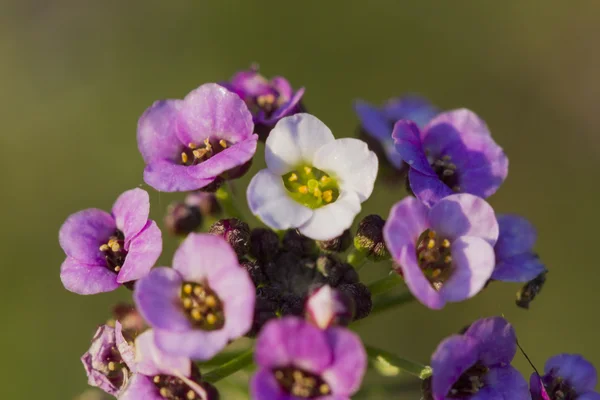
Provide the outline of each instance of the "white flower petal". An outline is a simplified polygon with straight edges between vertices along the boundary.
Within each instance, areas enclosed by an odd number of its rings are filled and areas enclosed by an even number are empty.
[[[313,210],[312,218],[299,228],[300,233],[310,238],[317,240],[329,240],[339,236],[352,225],[354,219],[361,209],[360,200],[356,192],[350,191],[342,191],[336,201],[320,208]]]
[[[265,157],[268,168],[271,172],[277,175],[283,175],[297,167],[300,164],[305,163],[312,166],[314,153],[324,145],[334,141],[335,139],[330,129],[322,122],[317,118],[309,114],[304,113],[300,113],[288,117],[282,118],[275,126],[270,133],[266,141]]]
[[[280,230],[298,227],[310,219],[314,211],[302,205],[293,200],[289,195],[283,184],[282,177],[272,173],[267,169],[263,169],[256,174],[252,179],[247,190],[247,199],[251,212],[260,219],[267,225],[273,229]]]
[[[342,190],[347,190],[357,192],[361,202],[364,202],[372,193],[378,170],[378,159],[374,152],[370,151],[366,143],[360,140],[352,138],[343,138],[327,144],[320,148],[315,154],[313,164],[315,167],[335,176],[339,181]]]

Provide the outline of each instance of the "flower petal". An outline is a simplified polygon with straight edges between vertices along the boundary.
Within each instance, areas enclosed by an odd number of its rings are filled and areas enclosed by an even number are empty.
[[[273,229],[278,230],[282,230],[299,227],[311,218],[314,211],[298,203],[291,198],[285,188],[281,177],[272,173],[267,169],[263,169],[256,174],[252,179],[247,189],[247,199],[250,210],[256,216],[264,223]]]
[[[191,363],[190,359],[184,356],[174,356],[166,354],[156,347],[155,341],[154,330],[151,329],[144,332],[137,337],[135,341],[136,360],[137,366],[137,372],[141,374],[150,376],[162,374],[169,375],[176,375],[191,376]]]
[[[137,280],[148,274],[150,270],[154,265],[158,259],[162,251],[162,234],[155,221],[149,220],[146,225],[138,235],[133,238],[129,243],[128,252],[123,265],[116,280],[121,283]]]
[[[449,279],[440,290],[440,294],[448,301],[456,302],[465,300],[472,297],[478,293],[483,289],[490,278],[494,268],[495,260],[493,249],[489,244],[482,239],[477,237],[464,236],[459,238],[452,243],[451,247],[454,271]]]
[[[201,181],[207,179],[214,180],[215,177],[229,170],[242,165],[251,159],[255,155],[258,139],[258,135],[250,135],[249,137],[240,141],[216,154],[207,160],[196,165],[187,167],[187,173],[195,180]]]
[[[344,191],[353,191],[357,193],[361,202],[369,198],[372,192],[377,175],[378,167],[378,159],[374,152],[370,151],[366,143],[360,140],[352,138],[342,138],[326,144],[316,151],[314,155],[313,164],[316,167],[339,179],[340,188]]]
[[[342,235],[345,230],[351,227],[354,219],[361,209],[359,196],[354,191],[341,191],[338,199],[334,202],[313,210],[312,217],[297,229],[304,235],[315,240],[330,240]]]
[[[214,181],[216,177],[203,178],[198,179],[190,175],[188,169],[191,167],[175,164],[170,161],[157,160],[147,164],[144,170],[144,181],[154,189],[165,192],[182,192],[196,190],[205,187]]]
[[[487,136],[491,136],[488,128],[484,121],[472,111],[464,108],[441,113],[430,121],[424,130],[425,136],[433,130],[441,128],[443,126],[448,126],[445,129],[451,128],[455,131],[461,134],[471,134]]]
[[[296,168],[303,163],[312,165],[315,152],[324,145],[335,140],[331,130],[322,122],[312,115],[304,113],[299,113],[281,119],[271,131],[266,141],[265,158],[268,169],[274,174],[280,176]]]
[[[392,132],[391,125],[392,121],[386,117],[383,111],[365,101],[359,100],[354,101],[354,108],[360,121],[362,127],[366,133],[380,141],[391,139]]]
[[[411,168],[416,170],[421,173],[430,176],[436,176],[426,156],[420,137],[420,130],[414,122],[407,120],[400,120],[395,123],[393,130],[392,137],[394,140],[396,150],[400,155],[403,161],[407,163]]]
[[[516,353],[517,347],[517,340],[515,331],[512,325],[502,317],[491,317],[478,320],[471,325],[465,333],[466,336],[473,337],[480,343],[479,352],[479,359],[484,365],[488,366],[510,364]]]
[[[119,352],[123,360],[131,372],[135,373],[137,368],[135,360],[135,354],[134,347],[128,343],[123,334],[123,328],[120,322],[116,320],[115,325],[115,341]]]
[[[352,395],[359,389],[367,366],[367,358],[365,350],[359,337],[352,332],[343,328],[335,327],[325,331],[331,348],[333,352],[333,363],[322,373],[322,377],[330,387],[333,393],[337,395]]]
[[[496,242],[499,232],[499,228],[493,208],[484,200],[478,197],[466,193],[452,195],[445,198],[440,201],[430,210],[429,217],[433,229],[442,237],[447,238],[451,241],[461,236],[469,236],[478,237],[483,239],[493,246]]]
[[[530,388],[530,392],[533,400],[552,400],[548,394],[538,373],[535,372],[531,374],[529,382]]]
[[[508,282],[529,282],[542,273],[546,271],[546,267],[536,255],[528,253],[513,256],[508,258],[498,259],[498,255],[496,255],[496,265],[491,279]]]
[[[404,119],[413,121],[419,128],[423,128],[429,121],[439,113],[439,110],[426,99],[418,95],[412,94],[411,94],[400,97],[391,99],[384,105],[383,110],[384,114],[389,120],[396,121]]]
[[[61,247],[68,256],[79,261],[83,264],[98,265],[105,265],[105,258],[103,254],[99,249],[102,244],[106,243],[109,237],[115,232],[116,228],[115,222],[112,216],[107,212],[97,209],[87,209],[70,215],[60,228],[59,235],[59,242]]]
[[[175,126],[182,100],[162,100],[156,102],[143,113],[138,122],[137,135],[138,148],[144,160],[147,164],[161,160],[173,160],[180,155],[183,145],[176,135]]]
[[[527,382],[523,376],[516,369],[511,366],[493,368],[489,370],[485,377],[485,385],[475,394],[469,400],[531,400],[530,394]]]
[[[186,331],[190,329],[191,325],[180,307],[180,294],[182,279],[179,273],[175,269],[164,267],[160,267],[151,270],[150,273],[136,282],[134,293],[133,297],[137,308],[146,321],[153,327],[159,329],[167,329],[178,332]]]
[[[139,374],[134,374],[129,384],[118,398],[121,400],[165,400],[160,394],[157,388],[152,381],[150,377]]]
[[[113,291],[121,285],[117,282],[117,275],[108,269],[103,265],[89,265],[81,263],[73,258],[67,257],[61,266],[60,278],[65,288],[70,291],[78,294],[85,295],[95,294],[99,293]]]
[[[546,374],[551,373],[555,376],[560,376],[565,380],[578,392],[584,392],[594,390],[597,384],[597,372],[594,366],[582,356],[578,354],[560,354],[547,359],[544,370]]]
[[[429,207],[432,207],[436,203],[445,197],[452,195],[454,192],[436,176],[434,176],[423,174],[415,169],[411,168],[408,175],[410,187],[412,191],[419,200]]]
[[[294,93],[290,100],[283,104],[268,118],[263,121],[264,123],[269,124],[273,124],[282,118],[293,113],[297,109],[305,91],[304,87],[300,89]]]
[[[594,392],[590,391],[590,392],[583,393],[578,395],[577,400],[600,400],[600,395],[598,392]]]
[[[537,233],[535,227],[526,219],[517,215],[503,214],[505,215],[497,215],[500,235],[495,246],[496,256],[502,259],[524,253],[528,253],[532,250],[537,238]]]
[[[452,387],[458,380],[460,376],[478,361],[478,343],[476,339],[461,335],[454,335],[447,338],[440,343],[432,356],[431,365],[433,369],[432,384],[432,391],[434,399],[439,400],[444,400]]]
[[[126,242],[130,240],[146,226],[150,210],[150,202],[148,193],[145,190],[138,188],[127,191],[120,195],[113,206],[112,212],[117,228],[124,233]]]
[[[190,233],[175,252],[173,259],[173,267],[181,276],[184,281],[188,281],[201,283],[207,278],[211,284],[212,279],[221,277],[227,274],[229,269],[240,269],[239,264],[236,254],[228,243],[221,237],[209,234]]]
[[[253,376],[250,382],[250,390],[251,398],[255,400],[290,400],[290,398],[280,387],[274,376],[272,370],[266,369],[259,369]]]
[[[211,359],[222,350],[227,344],[229,340],[228,336],[222,330],[206,331],[198,329],[188,330],[184,332],[177,332],[169,328],[169,330],[155,329],[155,342],[158,348],[163,351],[174,356],[183,356],[191,358],[193,360],[203,361]]]

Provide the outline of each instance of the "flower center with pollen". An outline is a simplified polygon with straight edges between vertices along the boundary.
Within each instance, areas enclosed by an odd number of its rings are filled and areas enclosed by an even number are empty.
[[[106,355],[101,369],[100,370],[108,379],[114,387],[118,388],[122,386],[127,376],[129,376],[130,372],[127,366],[122,358],[120,353],[116,346],[112,346],[109,350]]]
[[[485,366],[478,362],[465,371],[454,384],[447,395],[448,398],[457,399],[466,399],[472,397],[472,395],[477,393],[481,388],[485,386],[485,377],[489,369]]]
[[[279,385],[284,391],[293,396],[310,399],[316,398],[322,396],[326,396],[331,393],[331,389],[327,383],[317,375],[314,374],[295,367],[286,367],[282,368],[277,368],[272,371]]]
[[[124,234],[120,230],[116,230],[113,234],[109,239],[107,243],[101,245],[99,249],[103,254],[105,258],[106,262],[106,268],[113,272],[118,273],[121,269],[125,261],[126,255],[127,257],[127,252],[124,248]]]
[[[182,149],[180,161],[182,166],[193,166],[205,161],[227,148],[231,144],[223,139],[218,140],[214,139],[206,138],[201,146],[193,143],[189,143],[188,146]]]
[[[442,182],[445,184],[455,192],[459,192],[460,190],[459,181],[457,173],[457,166],[452,162],[452,158],[448,155],[444,155],[431,163],[432,168]]]
[[[316,209],[336,201],[339,196],[339,187],[336,180],[324,172],[314,167],[307,166],[303,166],[282,176],[283,182],[290,195],[294,200],[303,205],[312,209]]]
[[[200,396],[193,390],[181,379],[170,375],[155,375],[152,380],[162,398],[170,400],[189,400],[200,399]]]
[[[421,234],[417,242],[416,253],[419,266],[434,289],[440,290],[444,284],[450,277],[453,271],[452,265],[451,244],[449,240],[444,238],[439,238],[435,231],[428,229]]]
[[[554,375],[552,371],[542,379],[545,388],[548,394],[552,400],[574,400],[578,397],[576,392],[567,381],[560,377]]]
[[[194,282],[186,282],[182,285],[180,295],[183,308],[188,318],[194,327],[208,331],[221,329],[224,325],[225,319],[223,304],[215,292],[206,284],[201,284]]]

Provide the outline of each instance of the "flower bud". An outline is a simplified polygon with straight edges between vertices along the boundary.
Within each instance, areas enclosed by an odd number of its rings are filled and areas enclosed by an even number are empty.
[[[229,219],[223,219],[216,222],[209,228],[209,233],[214,235],[223,237],[228,242],[239,257],[241,257],[247,254],[250,248],[250,227],[244,222],[235,218],[231,218]]]
[[[353,301],[347,294],[337,290],[328,285],[324,285],[312,293],[306,302],[304,311],[306,319],[321,329],[326,329],[331,326],[338,325],[347,326],[353,319],[355,306]]]
[[[223,211],[216,197],[213,193],[209,193],[198,191],[190,193],[186,196],[185,200],[185,204],[191,207],[194,207],[200,210],[201,215],[205,217],[213,217],[218,215]]]
[[[288,251],[296,254],[301,256],[306,255],[311,255],[315,253],[316,249],[315,244],[313,240],[302,235],[298,231],[294,229],[289,229],[285,234],[282,241],[283,248]]]
[[[383,228],[386,221],[379,216],[373,214],[365,217],[360,223],[354,239],[354,245],[357,250],[364,253],[370,259],[374,261],[381,261],[387,259],[389,259],[390,255],[386,247],[383,235]]]
[[[113,316],[114,320],[119,321],[122,327],[123,334],[132,338],[134,338],[148,328],[143,318],[134,305],[125,303],[118,303],[113,308]],[[114,326],[115,321],[109,321],[108,325]]]
[[[348,249],[348,248],[352,242],[352,238],[350,230],[345,230],[343,234],[333,239],[325,241],[316,241],[318,248],[327,253],[338,253],[343,252]]]
[[[256,228],[251,231],[250,244],[250,254],[260,261],[263,262],[271,261],[275,257],[279,250],[279,238],[276,233],[269,229],[261,228]]]
[[[351,297],[355,304],[355,314],[354,319],[357,320],[367,317],[370,313],[372,309],[372,303],[370,290],[363,283],[357,282],[359,283],[347,284],[342,284],[337,287],[338,290],[346,294]]]
[[[250,277],[256,287],[258,287],[267,282],[267,278],[263,271],[262,266],[258,262],[254,261],[244,260],[240,264],[243,268],[247,270]]]
[[[546,280],[546,276],[548,271],[545,271],[532,280],[526,283],[517,294],[516,305],[520,307],[525,309],[529,309],[530,304],[541,291]]]
[[[192,232],[196,231],[201,225],[203,221],[202,215],[200,211],[197,207],[190,206],[182,202],[173,202],[168,206],[164,220],[165,225],[167,229],[172,235],[185,236]]]

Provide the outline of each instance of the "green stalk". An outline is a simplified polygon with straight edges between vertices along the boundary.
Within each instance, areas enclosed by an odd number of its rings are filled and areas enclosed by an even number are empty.
[[[349,254],[347,256],[347,263],[348,263],[354,267],[357,271],[361,269],[367,261],[366,254],[365,252],[360,251],[355,248],[353,248]]]
[[[388,310],[397,306],[409,303],[415,300],[414,296],[408,291],[402,293],[393,295],[385,296],[381,296],[373,300],[373,307],[371,312],[369,316],[375,315]]]
[[[203,380],[213,384],[246,367],[252,364],[253,360],[253,349],[249,349],[233,359],[218,367],[208,372],[202,376]]]
[[[400,371],[406,372],[423,380],[431,376],[432,372],[431,367],[414,362],[395,355],[384,350],[373,347],[374,346],[364,345],[369,359],[372,363],[383,375],[390,376],[398,375]]]
[[[391,274],[383,278],[368,285],[370,291],[372,296],[375,296],[386,292],[396,287],[404,282],[402,278],[397,273],[393,272]]]
[[[215,193],[215,195],[221,206],[226,216],[235,218],[242,219],[242,212],[236,207],[231,189],[229,185],[225,184],[220,187]]]

